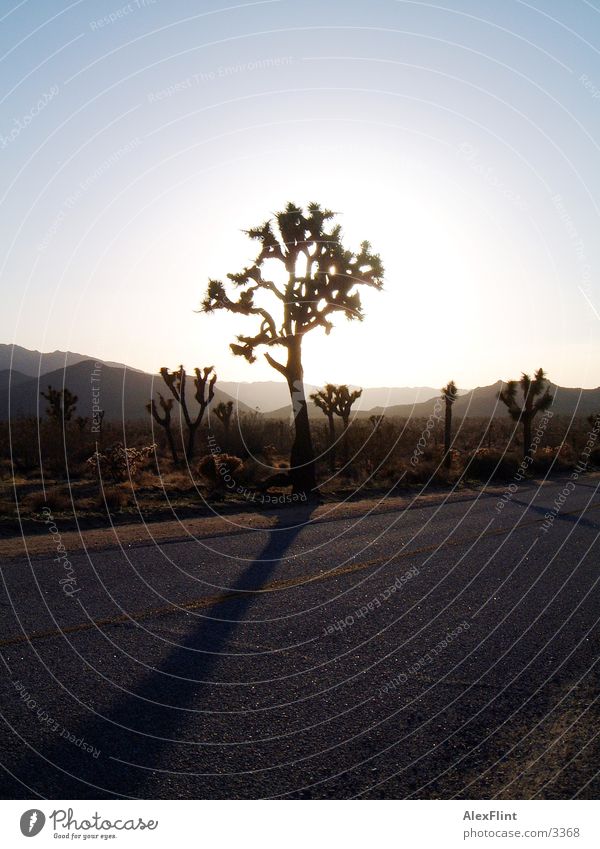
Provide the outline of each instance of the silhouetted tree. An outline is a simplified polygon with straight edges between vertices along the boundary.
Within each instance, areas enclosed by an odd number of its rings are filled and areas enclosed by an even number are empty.
[[[374,431],[378,429],[382,424],[385,419],[385,414],[374,414],[369,416],[369,420],[372,426]]]
[[[362,388],[351,392],[347,385],[341,385],[337,387],[335,413],[342,418],[343,426],[343,441],[344,461],[347,462],[349,456],[348,435],[349,422],[351,409],[356,400],[362,395]]]
[[[541,367],[535,373],[533,379],[524,372],[519,382],[513,380],[509,381],[499,394],[499,398],[507,407],[509,413],[513,420],[522,424],[523,428],[523,454],[524,458],[528,456],[531,450],[531,432],[533,420],[538,412],[547,410],[551,406],[553,398],[546,385],[546,375]],[[523,403],[520,408],[516,399],[518,386],[520,386],[523,394]]]
[[[310,398],[318,408],[322,410],[328,421],[328,429],[329,443],[328,447],[330,470],[333,474],[335,470],[336,458],[335,428],[334,417],[336,414],[337,392],[337,387],[332,384],[326,384],[324,388],[310,395]]]
[[[61,390],[58,390],[49,385],[47,393],[43,392],[39,393],[48,401],[48,406],[46,410],[48,417],[57,423],[64,434],[65,423],[71,420],[72,416],[75,411],[78,400],[78,397],[72,393],[66,387]]]
[[[253,264],[237,274],[229,274],[228,279],[240,290],[238,298],[230,298],[222,281],[210,280],[202,308],[206,313],[222,309],[246,316],[256,316],[260,323],[254,335],[240,335],[230,347],[233,353],[254,362],[257,348],[265,346],[271,349],[283,348],[285,360],[281,363],[267,351],[265,356],[270,365],[285,378],[291,396],[295,429],[290,461],[291,484],[296,492],[316,491],[314,456],[303,380],[302,345],[305,334],[317,328],[330,332],[333,327],[330,318],[336,313],[342,313],[349,319],[363,319],[358,285],[367,285],[378,289],[382,287],[383,269],[379,256],[372,253],[368,242],[363,242],[357,254],[348,250],[342,245],[340,225],[335,225],[329,230],[326,225],[335,214],[315,203],[309,204],[306,212],[289,202],[284,211],[275,214],[275,224],[270,220],[246,233],[260,244],[260,250]],[[286,282],[280,283],[262,274],[270,259],[283,267]]]
[[[167,367],[161,368],[160,373],[165,383],[179,406],[184,419],[187,431],[187,438],[186,455],[188,462],[193,458],[195,449],[195,441],[196,433],[200,425],[206,409],[214,397],[214,387],[217,377],[212,366],[203,369],[195,368],[194,389],[194,399],[200,407],[195,417],[191,416],[188,406],[186,393],[187,375],[184,366],[180,365],[179,369],[171,373]]]
[[[444,448],[444,464],[447,469],[451,466],[452,458],[450,451],[452,436],[452,408],[457,396],[457,388],[455,383],[452,379],[446,386],[442,388],[442,398],[445,404]]]
[[[234,405],[234,401],[225,402],[220,402],[212,411],[222,424],[224,432],[224,441],[228,444],[229,440],[230,428]]]
[[[158,411],[155,399],[152,399],[150,403],[146,405],[146,410],[150,412],[156,422],[164,429],[168,444],[171,452],[174,465],[179,465],[179,458],[172,430],[172,410],[174,402],[173,398],[165,399],[161,393],[158,393],[159,397],[159,404],[163,412],[162,416]]]

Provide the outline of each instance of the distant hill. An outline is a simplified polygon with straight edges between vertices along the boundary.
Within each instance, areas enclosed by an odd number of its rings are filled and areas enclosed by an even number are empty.
[[[222,389],[234,398],[238,398],[250,408],[257,409],[271,417],[281,415],[281,408],[286,408],[289,403],[289,391],[285,382],[281,381],[233,382],[222,381],[218,383]],[[424,401],[439,394],[439,389],[431,387],[389,387],[373,388],[364,388],[360,401],[361,408],[369,410],[377,405],[386,406],[401,404],[411,404],[418,401]],[[307,396],[321,388],[311,384],[306,384],[305,388]],[[352,389],[359,388],[352,385]]]
[[[459,397],[454,404],[453,412],[455,417],[485,417],[500,416],[504,417],[508,415],[505,405],[498,401],[498,395],[504,384],[501,380],[491,385],[476,388]],[[562,387],[549,383],[550,392],[555,396],[551,410],[556,414],[571,415],[587,415],[600,410],[600,387],[595,389],[585,389]],[[406,418],[411,417],[428,417],[434,410],[435,398],[415,405],[398,405],[386,409],[378,408],[371,412]]]
[[[30,379],[28,375],[18,371],[7,369],[2,369],[0,372],[0,392],[6,389],[10,386],[15,386]]]
[[[166,388],[160,376],[146,373],[119,363],[108,362],[71,352],[57,351],[46,353],[0,343],[0,420],[8,418],[10,385],[11,413],[13,417],[45,414],[46,402],[39,394],[50,385],[57,389],[66,386],[78,396],[77,415],[91,417],[92,407],[91,377],[97,363],[101,363],[99,384],[100,403],[108,420],[138,419],[146,416],[145,405],[159,392],[166,393]],[[365,388],[353,411],[358,418],[384,414],[388,417],[429,417],[441,390],[431,387]],[[289,420],[291,416],[288,388],[284,381],[235,382],[218,380],[214,403],[233,400],[241,413],[258,410],[268,418]],[[495,383],[465,392],[458,397],[454,405],[455,418],[507,416],[506,408],[497,399],[503,384],[500,380]],[[600,411],[600,388],[587,389],[551,386],[555,398],[552,409],[555,413],[569,415],[587,415]],[[309,413],[312,419],[323,420],[323,413],[310,402]],[[187,389],[190,408],[194,407],[193,382],[190,378]],[[306,384],[307,396],[319,387]],[[14,365],[10,371],[11,356]]]
[[[459,396],[454,404],[453,413],[456,418],[471,417],[504,417],[508,415],[506,408],[498,399],[498,394],[504,384],[500,380],[488,386],[478,387]],[[548,384],[554,398],[552,407],[553,413],[565,415],[588,415],[592,413],[600,412],[600,387],[595,389],[585,389],[561,387],[554,384]],[[352,415],[360,419],[383,414],[389,418],[396,417],[405,419],[422,417],[427,418],[433,413],[436,401],[440,394],[438,390],[432,398],[416,403],[398,404],[391,406],[375,406],[368,409],[364,405],[357,402],[353,409]],[[291,405],[287,404],[265,415],[269,418],[287,420],[291,418]],[[311,403],[308,408],[311,419],[324,420],[323,413]]]
[[[98,376],[98,382],[94,384],[99,392],[99,402],[107,421],[116,421],[141,419],[147,415],[145,405],[160,392],[167,395],[167,389],[160,376],[104,364],[98,371],[99,377],[95,372],[97,360],[84,360],[73,365],[44,374],[39,379],[21,375],[21,379],[11,385],[10,394],[11,417],[45,415],[46,401],[40,394],[50,385],[57,389],[65,386],[78,397],[76,415],[92,418],[92,377]],[[7,419],[9,408],[9,389],[0,385],[0,419]],[[230,400],[230,396],[217,387],[213,404]],[[187,385],[188,402],[191,410],[195,408],[193,397],[193,381],[189,378]],[[239,404],[240,413],[248,409],[245,405]]]
[[[86,360],[94,360],[93,357],[72,352],[57,351],[44,353],[36,350],[27,349],[22,346],[0,343],[0,371],[11,370],[18,372],[30,377],[35,377],[73,365]],[[105,365],[121,368],[125,368],[124,364],[96,359],[95,361],[101,362]],[[136,369],[128,369],[132,371],[139,371]]]

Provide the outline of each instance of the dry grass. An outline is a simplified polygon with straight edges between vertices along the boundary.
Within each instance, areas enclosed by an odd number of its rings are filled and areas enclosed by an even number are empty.
[[[107,512],[118,517],[121,524],[141,510],[146,520],[161,521],[175,509],[180,516],[196,516],[206,508],[206,499],[223,496],[229,509],[253,509],[246,493],[254,490],[267,478],[287,468],[292,432],[288,422],[274,422],[252,415],[242,422],[243,441],[238,433],[232,434],[227,446],[220,446],[222,461],[228,457],[236,487],[223,488],[215,473],[208,430],[198,432],[197,457],[189,470],[185,465],[173,466],[166,444],[141,465],[136,479],[116,484],[105,480],[103,493],[98,478],[84,463],[90,451],[86,434],[69,433],[72,446],[67,467],[59,468],[60,458],[51,454],[55,434],[43,422],[40,431],[41,447],[36,444],[38,429],[36,422],[24,422],[22,427],[13,430],[12,460],[0,460],[0,511],[4,532],[15,533],[16,514],[12,489],[16,486],[20,515],[34,529],[44,506],[65,519],[72,513],[71,492],[79,520],[87,519],[91,525],[107,523]],[[426,420],[384,420],[375,432],[369,420],[355,420],[348,434],[348,463],[343,465],[343,445],[338,444],[336,472],[330,475],[327,449],[329,436],[324,422],[313,421],[311,425],[317,461],[317,480],[326,499],[359,498],[403,491],[408,486],[426,490],[510,480],[516,474],[522,457],[521,432],[508,418],[492,422],[473,419],[455,422],[453,462],[448,471],[443,464],[443,433],[440,425],[429,434],[426,447],[414,463],[415,449],[426,425]],[[575,424],[555,417],[547,428],[529,472],[535,476],[564,472],[575,465],[588,438],[589,424],[583,419]],[[127,423],[126,445],[147,445],[150,436],[139,423]],[[590,456],[589,471],[600,466],[600,446]],[[105,448],[124,434],[108,430],[104,436]],[[0,422],[0,454],[9,444]],[[45,457],[51,457],[56,473],[50,475]],[[212,465],[201,474],[200,467],[203,462]],[[42,492],[42,479],[48,488],[45,498]],[[43,474],[38,467],[41,452]]]
[[[21,505],[24,510],[34,513],[40,513],[45,506],[53,513],[58,513],[71,512],[72,508],[71,500],[68,489],[61,487],[47,488],[45,493],[41,490],[36,492],[30,493],[23,498]]]

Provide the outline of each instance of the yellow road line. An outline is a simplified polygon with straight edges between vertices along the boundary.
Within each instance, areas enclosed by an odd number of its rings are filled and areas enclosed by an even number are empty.
[[[450,541],[440,548],[438,544],[432,544],[415,549],[410,549],[388,557],[381,557],[344,566],[321,573],[272,581],[257,589],[237,590],[210,596],[205,596],[183,604],[148,609],[134,613],[92,620],[58,629],[33,632],[29,635],[17,635],[0,641],[0,648],[34,640],[81,632],[113,625],[124,624],[149,618],[172,615],[185,611],[193,611],[213,606],[231,600],[303,586],[309,583],[331,579],[387,563],[397,559],[406,559],[414,556],[448,548],[459,547],[478,540],[501,535],[545,522],[545,517],[522,522],[515,526],[504,527]],[[591,510],[600,508],[600,503],[587,507],[582,511],[575,510],[561,513],[561,516],[583,515]]]

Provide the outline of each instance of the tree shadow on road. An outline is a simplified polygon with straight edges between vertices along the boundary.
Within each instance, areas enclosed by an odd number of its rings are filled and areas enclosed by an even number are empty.
[[[587,506],[582,513],[569,513],[568,511],[555,513],[554,520],[559,520],[595,530],[600,530],[600,524],[590,519],[586,518],[584,514]],[[545,515],[552,514],[552,508],[533,504],[533,503],[515,498],[513,498],[512,503],[525,507],[529,510]]]
[[[186,728],[192,722],[198,727],[198,714],[210,694],[214,711],[214,688],[219,686],[219,664],[227,655],[230,642],[248,619],[248,614],[257,599],[256,593],[271,579],[289,549],[310,520],[313,506],[308,504],[294,511],[294,525],[282,512],[277,526],[270,531],[266,545],[256,558],[239,576],[227,592],[240,594],[204,610],[182,643],[171,649],[152,672],[148,673],[129,692],[116,691],[115,703],[102,715],[93,715],[69,732],[102,751],[97,758],[66,740],[52,740],[51,745],[37,755],[29,750],[13,771],[32,791],[49,798],[102,798],[115,796],[144,797],[144,789],[154,770],[163,769],[170,750],[179,749],[189,762],[190,752],[200,752],[200,747],[172,740],[200,742],[209,738],[209,734],[186,735]],[[23,786],[9,780],[9,787],[3,794],[5,798],[24,796]],[[227,710],[226,700],[233,688],[224,685],[216,710]],[[235,732],[235,713],[219,723]],[[100,677],[87,689],[110,687]],[[129,686],[127,680],[118,680],[124,689]],[[118,643],[118,635],[112,633],[110,637]],[[233,646],[233,652],[240,652],[239,646]],[[184,612],[173,616],[184,617]]]

